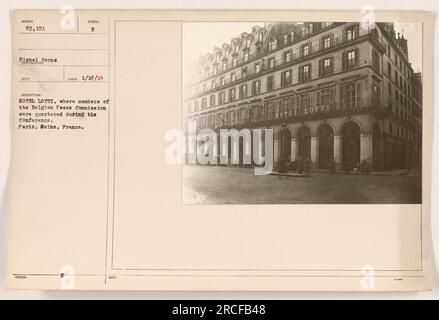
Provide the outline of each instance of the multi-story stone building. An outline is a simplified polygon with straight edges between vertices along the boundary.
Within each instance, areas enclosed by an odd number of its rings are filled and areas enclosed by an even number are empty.
[[[362,162],[371,170],[388,170],[413,166],[416,118],[420,125],[421,101],[414,102],[413,91],[414,73],[408,59],[407,40],[395,32],[392,23],[379,23],[364,27],[357,23],[308,22],[304,23],[271,23],[264,26],[254,26],[250,33],[245,32],[202,57],[193,72],[192,82],[185,88],[184,105],[185,118],[196,121],[198,129],[210,128],[216,130],[223,128],[272,128],[274,132],[274,164],[281,160],[294,161],[300,157],[309,159],[313,168],[329,169],[335,160],[338,168],[353,168]],[[421,89],[417,85],[418,95]]]

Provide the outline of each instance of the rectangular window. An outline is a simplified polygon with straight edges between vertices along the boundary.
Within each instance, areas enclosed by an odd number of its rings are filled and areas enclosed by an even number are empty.
[[[203,96],[201,105],[202,109],[203,109],[207,107],[207,99],[208,98],[204,97]]]
[[[322,42],[323,44],[323,49],[327,49],[331,47],[332,43],[332,36],[330,35],[324,37]]]
[[[269,68],[273,68],[275,65],[275,60],[274,58],[270,58],[268,61],[268,64]]]
[[[372,68],[378,72],[379,74],[380,72],[380,58],[378,53],[374,50],[372,52]]]
[[[352,83],[341,86],[340,91],[341,100],[342,104],[343,107],[348,109],[351,108],[358,108],[360,105],[360,83]]]
[[[229,91],[229,100],[230,102],[235,100],[236,98],[235,93],[236,95],[235,88],[230,88]]]
[[[381,88],[377,83],[373,83],[372,86],[372,103],[375,105],[380,105],[381,103]]]
[[[259,73],[260,71],[260,64],[258,63],[259,64],[255,64],[255,73]]]
[[[291,51],[287,51],[286,53],[285,51],[284,57],[284,61],[287,63],[291,61]]]
[[[276,49],[277,47],[277,40],[272,40],[274,41],[270,41],[269,44],[269,50],[271,51]]]
[[[250,53],[246,52],[244,54],[244,62],[247,62],[249,59],[249,54]]]
[[[231,82],[235,82],[236,80],[236,75],[237,74],[233,73],[231,75]]]
[[[311,79],[311,64],[309,64],[299,67],[299,82],[303,82],[307,81]]]
[[[232,67],[236,67],[237,63],[237,59],[235,58],[233,58],[232,61]]]
[[[283,37],[283,44],[286,45],[288,44],[288,34],[285,34]]]
[[[313,33],[313,25],[312,23],[308,25],[303,27],[302,30],[302,36],[304,37],[309,35]]]
[[[252,91],[253,95],[255,95],[260,94],[261,90],[261,83],[259,79],[258,81],[254,81],[252,84]]]
[[[308,44],[306,44],[302,46],[302,56],[305,56],[309,55],[310,51],[310,45]]]
[[[282,71],[281,78],[281,83],[282,87],[286,87],[291,85],[292,83],[292,74],[291,70],[287,70],[283,72]]]
[[[358,30],[357,25],[356,25],[349,27],[345,29],[345,40],[347,41],[351,41],[357,38],[358,34]]]
[[[270,75],[272,76],[268,76],[267,79],[267,91],[272,91],[274,88],[274,76]]]
[[[311,98],[310,94],[305,93],[307,94],[302,94],[298,95],[297,101],[298,103],[298,107],[301,109],[302,113],[304,108],[309,108],[311,104]]]
[[[354,49],[347,52],[343,52],[342,57],[342,63],[343,69],[344,71],[352,69],[358,66],[359,58],[359,53],[358,49]]]
[[[350,67],[354,67],[355,65],[356,58],[355,51],[349,51],[347,55],[347,62],[348,68]]]
[[[333,57],[329,57],[319,61],[319,76],[321,77],[329,75],[333,73]]]
[[[334,91],[336,91],[332,88],[327,88],[329,89],[324,89],[317,92],[317,106],[329,106],[333,104],[334,102]]]
[[[389,61],[387,64],[387,72],[389,77],[391,78],[391,71],[392,71],[391,67],[391,63]]]
[[[246,98],[248,94],[248,90],[247,85],[242,85],[240,88],[239,94],[240,98]]]
[[[221,104],[225,103],[225,92],[223,91],[221,92],[219,92],[218,95],[218,104]]]

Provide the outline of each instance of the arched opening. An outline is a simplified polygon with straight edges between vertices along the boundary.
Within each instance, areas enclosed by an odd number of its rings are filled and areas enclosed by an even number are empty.
[[[289,129],[284,129],[279,132],[280,152],[280,160],[289,161],[291,160],[291,141],[292,137]]]
[[[323,124],[318,130],[318,161],[319,169],[331,169],[333,161],[334,155],[334,132],[331,126],[327,124]]]
[[[311,151],[311,133],[309,128],[307,127],[302,127],[298,130],[297,135],[298,153],[298,157],[302,158],[303,159],[310,159]]]
[[[244,149],[245,144],[243,142],[243,138],[241,137],[239,137],[239,166],[242,167],[244,163],[243,159],[245,150]]]
[[[384,170],[384,166],[383,147],[383,138],[382,133],[380,127],[376,122],[373,128],[373,170],[378,171],[380,171]]]
[[[342,163],[344,170],[351,170],[355,167],[360,163],[360,129],[358,125],[353,121],[349,121],[344,124],[341,129],[342,143]]]

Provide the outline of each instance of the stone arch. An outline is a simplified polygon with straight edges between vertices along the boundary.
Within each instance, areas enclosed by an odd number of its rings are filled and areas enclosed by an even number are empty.
[[[296,130],[295,135],[297,150],[297,156],[303,159],[310,159],[311,157],[311,138],[312,134],[311,129],[307,126],[303,125]]]
[[[279,158],[284,161],[290,161],[291,159],[291,148],[292,134],[289,128],[287,127],[282,127],[279,131]]]
[[[292,136],[293,138],[297,138],[297,134],[299,131],[300,130],[305,127],[306,128],[310,131],[311,135],[313,134],[313,131],[311,127],[305,124],[302,124],[298,126],[294,129],[290,129],[292,130]]]
[[[318,148],[318,158],[317,160],[319,169],[332,169],[334,161],[334,136],[335,132],[332,126],[327,123],[322,123],[317,130],[317,135],[316,133]]]
[[[360,131],[360,133],[363,133],[364,131],[363,126],[360,121],[356,120],[358,119],[350,118],[346,118],[339,123],[335,132],[336,135],[340,135],[341,134],[341,130],[344,125],[349,122],[353,122],[359,127]]]
[[[340,128],[339,128],[342,139],[342,165],[344,170],[347,171],[351,170],[356,167],[360,162],[360,144],[361,128],[356,121],[344,121]]]

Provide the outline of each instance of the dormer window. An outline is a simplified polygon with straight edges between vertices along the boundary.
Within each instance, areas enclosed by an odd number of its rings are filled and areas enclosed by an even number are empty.
[[[258,41],[262,42],[263,38],[263,36],[262,32],[258,34]]]
[[[227,67],[227,63],[225,62],[223,62],[222,65],[222,71],[226,71]]]
[[[349,41],[356,39],[357,34],[356,31],[356,26],[354,26],[356,25],[352,26],[346,29],[346,40]]]
[[[271,51],[276,49],[277,47],[277,40],[273,40],[269,42],[269,50]]]
[[[244,54],[244,62],[247,62],[249,59],[249,54],[250,53],[246,52]]]
[[[246,48],[249,48],[251,43],[251,39],[247,39],[246,42]]]
[[[303,27],[302,30],[302,36],[307,36],[313,33],[313,24],[309,24],[309,25]]]
[[[283,37],[283,44],[286,45],[288,44],[288,34],[285,34]]]
[[[237,59],[235,58],[233,58],[232,61],[232,67],[236,67],[237,63]]]

